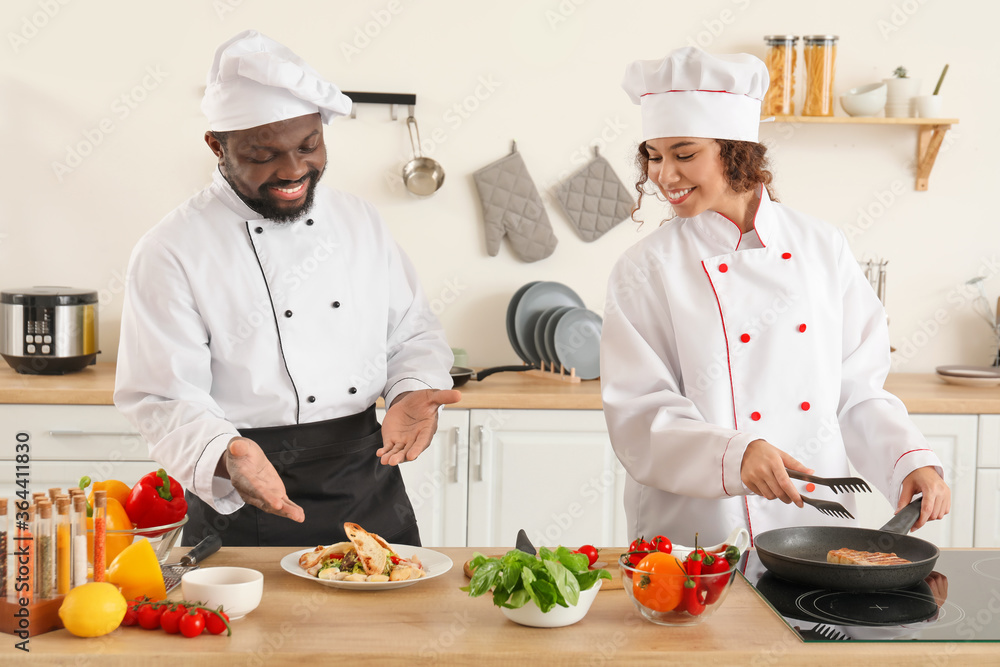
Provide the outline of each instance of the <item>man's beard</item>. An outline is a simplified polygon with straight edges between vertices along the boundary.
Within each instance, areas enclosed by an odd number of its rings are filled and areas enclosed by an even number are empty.
[[[228,174],[233,172],[228,156],[224,157],[226,169],[222,174],[239,198],[249,207],[258,214],[269,220],[280,223],[292,222],[297,219],[305,212],[311,209],[314,199],[316,186],[326,168],[322,171],[313,168],[301,179],[294,181],[281,181],[264,184],[258,188],[258,197],[250,197],[246,195],[233,183]],[[305,180],[309,179],[305,200],[301,205],[292,209],[280,207],[274,202],[278,201],[268,191],[270,187],[275,186],[286,188],[291,188]]]

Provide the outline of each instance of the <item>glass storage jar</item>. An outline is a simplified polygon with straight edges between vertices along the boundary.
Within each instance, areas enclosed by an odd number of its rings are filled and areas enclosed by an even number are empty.
[[[796,64],[796,44],[799,38],[791,35],[771,35],[763,37],[767,46],[766,63],[770,80],[769,86],[762,104],[761,113],[762,117],[766,117],[778,115],[794,115],[794,72]]]
[[[834,69],[838,36],[832,35],[803,36],[803,52],[806,71],[806,91],[802,114],[808,116],[832,116],[834,112],[833,95]]]

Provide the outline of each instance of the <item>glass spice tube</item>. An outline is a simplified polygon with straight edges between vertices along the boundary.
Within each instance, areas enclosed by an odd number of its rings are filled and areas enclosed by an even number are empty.
[[[72,558],[73,562],[72,571],[72,586],[74,587],[88,583],[88,571],[87,524],[86,499],[83,494],[75,494],[73,498],[72,527]]]
[[[37,556],[36,567],[39,599],[47,599],[53,597],[54,569],[54,558],[55,554],[53,534],[52,507],[51,502],[39,502],[36,534]]]
[[[763,37],[768,48],[765,60],[770,80],[768,89],[762,104],[761,115],[765,117],[780,115],[794,115],[795,72],[796,60],[796,44],[799,37],[791,35],[772,35]]]
[[[94,528],[93,582],[105,582],[106,556],[106,491],[101,490],[94,492],[93,524]]]
[[[7,513],[8,507],[8,498],[0,498],[0,599],[5,599],[8,594],[8,519]]]
[[[814,35],[803,37],[804,44],[803,51],[806,73],[806,91],[802,114],[806,116],[830,116],[834,115],[833,89],[835,62],[838,36],[832,35]]]
[[[19,523],[16,539],[15,551],[19,553],[15,560],[16,582],[18,586],[25,583],[27,587],[21,588],[15,587],[15,599],[25,599],[29,604],[33,601],[35,593],[35,548],[34,539],[35,505],[29,505],[26,511],[28,520]]]
[[[55,505],[57,496],[61,495],[62,490],[59,488],[48,488],[48,496],[51,503]]]
[[[57,514],[55,524],[56,556],[56,595],[64,595],[69,592],[71,585],[71,529],[69,511],[70,500],[68,496],[58,496],[56,503]]]

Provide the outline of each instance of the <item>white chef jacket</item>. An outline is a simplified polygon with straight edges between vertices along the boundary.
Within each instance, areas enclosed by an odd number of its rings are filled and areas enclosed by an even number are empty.
[[[754,226],[760,247],[741,247],[741,229],[722,215],[709,211],[689,219],[675,219],[630,248],[616,264],[610,277],[601,344],[602,399],[612,444],[627,473],[625,499],[629,538],[662,534],[687,543],[697,530],[700,543],[719,543],[734,527],[745,526],[753,536],[768,529],[799,525],[852,525],[849,521],[753,495],[742,483],[740,472],[744,450],[753,439],[765,439],[825,477],[848,476],[848,460],[896,506],[903,478],[920,466],[942,467],[898,399],[882,388],[891,363],[886,314],[838,229],[774,202],[762,191]],[[837,500],[854,513],[853,497],[819,485],[808,496]]]
[[[453,359],[440,324],[421,289],[415,271],[370,202],[318,185],[312,209],[291,224],[264,219],[244,204],[217,170],[211,185],[174,210],[144,236],[135,247],[128,266],[114,403],[150,444],[150,455],[184,486],[222,514],[232,513],[244,503],[229,481],[214,476],[215,466],[238,429],[316,422],[363,412],[383,395],[387,406],[403,391],[452,387],[449,371]]]

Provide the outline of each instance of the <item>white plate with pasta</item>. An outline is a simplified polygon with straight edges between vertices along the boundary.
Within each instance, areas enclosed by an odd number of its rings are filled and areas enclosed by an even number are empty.
[[[353,581],[322,579],[309,573],[299,565],[299,557],[315,548],[302,549],[283,556],[280,562],[282,569],[291,574],[332,588],[371,591],[396,589],[426,581],[448,572],[453,567],[453,561],[442,553],[425,548],[407,545],[389,544],[390,549],[395,553],[407,559],[416,556],[422,564],[425,575],[419,578],[400,581]]]

